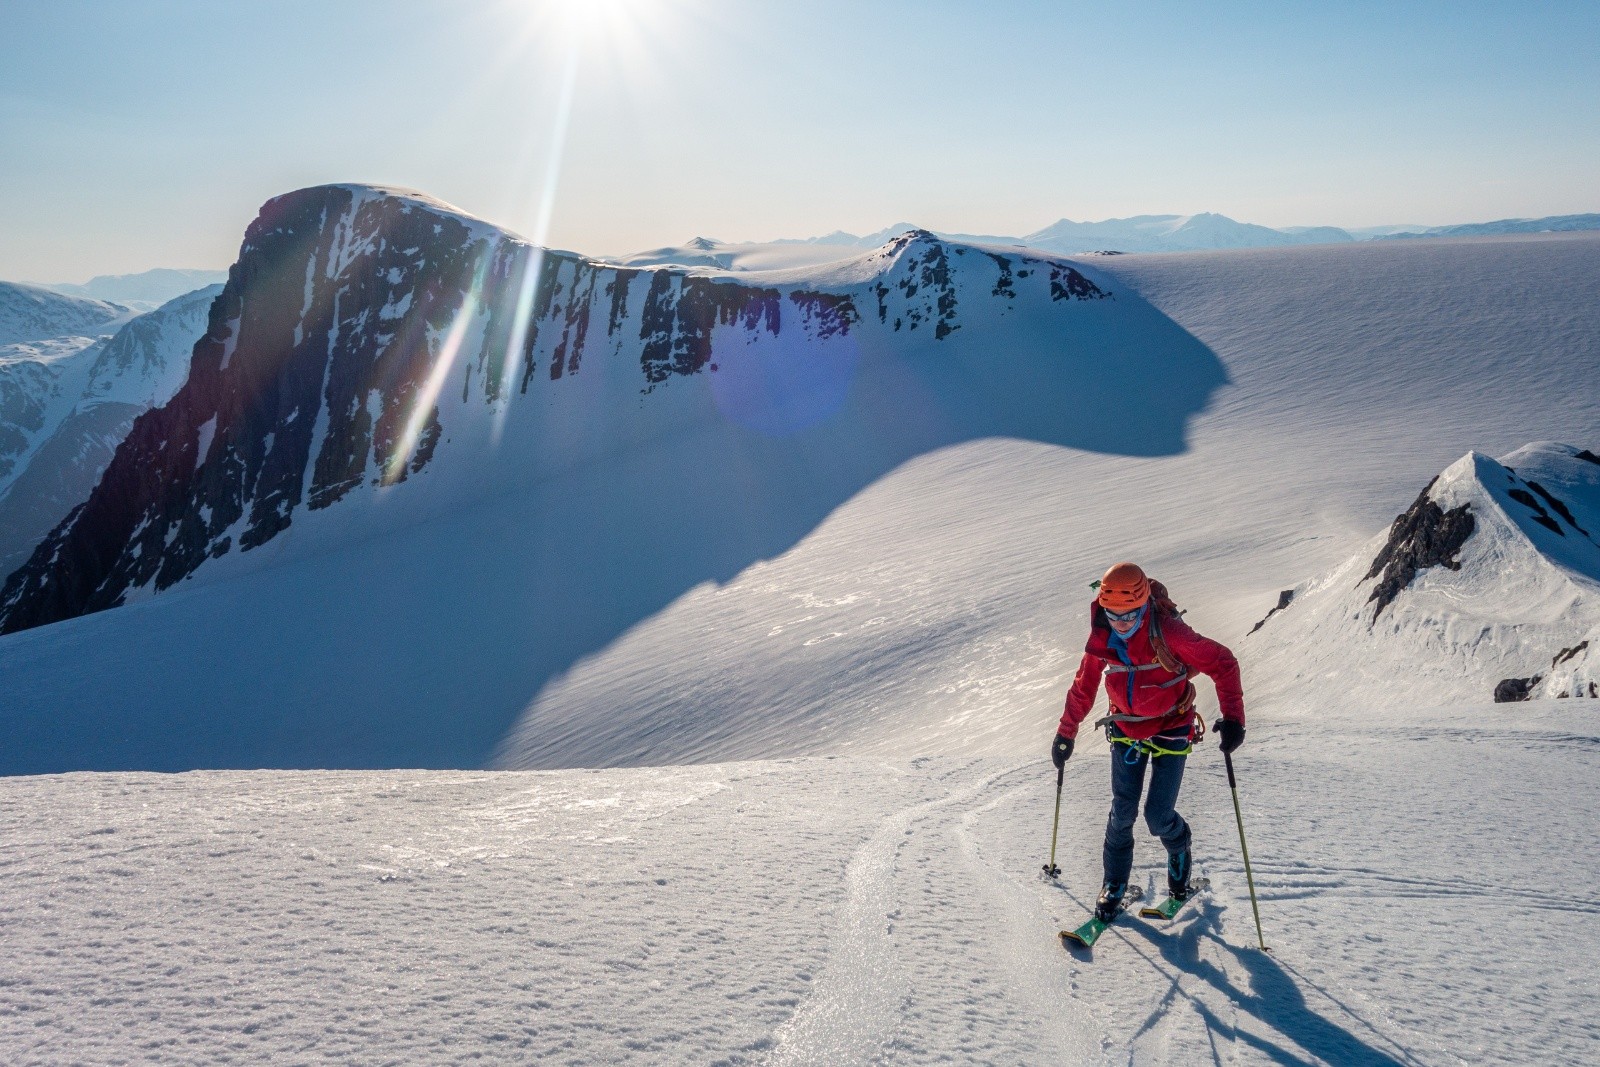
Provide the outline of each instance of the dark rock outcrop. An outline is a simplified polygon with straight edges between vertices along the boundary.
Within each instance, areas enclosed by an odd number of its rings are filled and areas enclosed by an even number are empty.
[[[1589,532],[1579,524],[1567,504],[1552,494],[1542,485],[1536,481],[1529,479],[1526,484],[1540,497],[1570,526],[1586,537],[1590,536]]]
[[[1584,640],[1574,647],[1562,649],[1552,659],[1552,671],[1562,664],[1575,658],[1588,648],[1589,641]]]
[[[1545,527],[1560,536],[1566,536],[1564,531],[1560,526],[1546,511],[1535,496],[1526,490],[1514,488],[1507,493],[1511,498],[1529,509],[1533,514],[1534,521]]]
[[[1070,299],[1078,300],[1105,299],[1109,294],[1102,290],[1085,276],[1073,268],[1058,264],[1051,265],[1050,284],[1052,299],[1056,301]]]
[[[1391,527],[1389,537],[1362,581],[1379,579],[1367,601],[1375,604],[1373,622],[1421,570],[1437,566],[1459,571],[1461,564],[1455,557],[1475,530],[1476,522],[1467,503],[1446,511],[1428,496],[1437,479],[1433,479],[1408,510],[1396,518]]]
[[[993,253],[986,253],[997,266],[999,273],[990,295],[1013,300],[1016,296],[1012,267],[1012,261],[1007,257]]]
[[[934,324],[934,338],[942,340],[959,327],[956,315],[957,297],[945,243],[927,230],[912,230],[900,235],[885,246],[884,253],[897,259],[894,269],[875,287],[880,322],[889,323],[890,293],[899,293],[901,308],[892,323],[893,330],[912,329],[930,321]]]
[[[1294,598],[1294,589],[1281,590],[1278,603],[1254,626],[1250,632],[1252,634],[1260,630],[1268,619],[1278,612],[1287,608]]]
[[[1494,691],[1493,698],[1495,703],[1525,701],[1531,698],[1533,689],[1543,679],[1542,674],[1524,678],[1508,678],[1499,682]]]

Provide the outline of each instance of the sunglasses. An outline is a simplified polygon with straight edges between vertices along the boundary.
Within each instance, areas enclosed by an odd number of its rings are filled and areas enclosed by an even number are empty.
[[[1133,622],[1137,620],[1143,609],[1143,606],[1124,613],[1116,613],[1105,609],[1105,614],[1108,620],[1114,623]]]

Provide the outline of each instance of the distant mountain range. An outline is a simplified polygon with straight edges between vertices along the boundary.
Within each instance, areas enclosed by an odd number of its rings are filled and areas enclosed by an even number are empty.
[[[224,270],[208,270],[159,268],[133,274],[96,276],[86,283],[31,283],[37,286],[67,295],[120,304],[138,311],[150,311],[180,296],[204,287],[226,282],[228,273]]]
[[[1023,236],[983,235],[934,232],[946,239],[983,244],[1017,244],[1052,252],[1068,254],[1100,251],[1159,252],[1334,243],[1400,238],[1478,236],[1505,234],[1600,230],[1600,214],[1582,214],[1433,227],[1411,226],[1386,226],[1348,230],[1333,226],[1274,228],[1238,221],[1213,212],[1190,215],[1145,215],[1094,222],[1075,222],[1067,218]],[[840,231],[809,239],[775,241],[770,243],[872,248],[905,231],[919,227],[902,222],[875,233],[859,236]]]

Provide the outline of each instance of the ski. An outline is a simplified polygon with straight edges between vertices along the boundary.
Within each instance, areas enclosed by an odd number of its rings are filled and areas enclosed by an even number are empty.
[[[1169,897],[1156,904],[1146,906],[1140,909],[1140,916],[1147,918],[1172,919],[1185,904],[1200,892],[1209,888],[1209,880],[1204,878],[1192,879],[1190,895],[1182,899]]]
[[[1074,943],[1085,948],[1092,947],[1097,939],[1107,928],[1108,924],[1096,917],[1091,917],[1087,922],[1074,930],[1062,930],[1059,935],[1064,942]],[[1143,898],[1143,888],[1131,884],[1125,892],[1119,914],[1130,906]]]

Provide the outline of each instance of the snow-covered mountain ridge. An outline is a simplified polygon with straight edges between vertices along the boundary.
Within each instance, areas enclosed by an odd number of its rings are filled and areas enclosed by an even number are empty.
[[[455,469],[409,519],[365,514],[338,542],[552,474],[704,420],[704,395],[654,395],[677,379],[706,374],[723,415],[757,433],[782,436],[805,430],[843,406],[867,334],[927,336],[937,345],[964,326],[1009,315],[1014,300],[1042,309],[1103,299],[1107,294],[1068,264],[976,252],[914,232],[809,281],[771,274],[762,285],[681,271],[613,268],[567,253],[544,251],[419,195],[365,187],[329,186],[279,197],[253,223],[182,388],[168,405],[138,420],[95,493],[6,584],[0,629],[10,631],[119,604],[133,591],[166,589],[212,560],[265,545],[305,512],[330,508],[364,483],[372,491],[404,482],[430,466],[438,449],[455,453]],[[638,405],[655,414],[637,418],[625,412]]]
[[[0,346],[77,336],[93,337],[112,332],[136,313],[126,306],[88,298],[66,295],[36,286],[0,281]]]
[[[1022,439],[1107,453],[1157,455],[1181,452],[1188,421],[1226,380],[1219,363],[1133,293],[1115,293],[1068,263],[965,247],[914,233],[823,271],[742,276],[608,267],[569,253],[535,251],[515,237],[419,196],[363,187],[324,187],[272,200],[251,228],[182,390],[137,421],[93,493],[5,584],[4,624],[10,631],[135,601],[216,585],[222,598],[267,596],[229,625],[191,624],[158,612],[186,634],[150,663],[280,656],[306,640],[290,671],[373,724],[395,712],[396,687],[455,693],[460,715],[439,716],[430,696],[380,730],[398,747],[381,755],[362,727],[342,754],[266,714],[252,717],[266,733],[205,734],[223,745],[203,762],[484,762],[531,699],[557,674],[702,583],[722,583],[790,549],[845,502],[912,458],[978,438]],[[1153,373],[1166,385],[1131,415],[1115,401]],[[394,643],[387,620],[426,606],[406,641]],[[159,747],[123,749],[137,763],[193,756]],[[239,633],[240,621],[284,632],[265,644]],[[467,644],[503,664],[496,672],[472,668]],[[125,698],[83,704],[108,712]]]
[[[185,379],[192,345],[204,332],[210,304],[222,287],[212,286],[175,299],[128,322],[112,336],[98,339],[70,338],[0,347],[0,395],[10,396],[22,414],[0,428],[0,575],[8,575],[24,561],[48,532],[88,496],[138,414],[167,400]]]
[[[1347,577],[1358,628],[1327,667],[1382,699],[1341,707],[1305,669],[1320,632],[1276,662],[1266,652],[1311,592],[1243,638],[1279,589],[1346,557],[1467,447],[1502,453],[1539,434],[1592,444],[1600,242],[1580,237],[1105,259],[1079,272],[1104,298],[1070,299],[1071,280],[1003,251],[913,239],[842,268],[759,275],[744,287],[709,269],[715,324],[705,348],[673,343],[647,368],[640,322],[604,346],[601,295],[578,362],[550,376],[567,309],[541,320],[536,371],[499,411],[480,398],[472,359],[458,358],[433,407],[443,431],[429,461],[387,486],[362,482],[247,553],[228,552],[155,597],[0,638],[0,770],[10,820],[0,892],[12,967],[0,996],[0,1057],[10,1060],[251,1057],[813,1063],[916,1062],[1346,1064],[1582,1062],[1595,1040],[1582,978],[1594,972],[1594,849],[1596,733],[1588,699],[1428,707],[1399,703],[1397,686],[1439,704],[1460,689],[1396,623],[1522,612],[1509,633],[1528,644],[1573,587],[1591,519],[1583,449],[1549,447],[1452,466],[1400,530],[1448,532],[1437,515],[1474,515],[1461,546],[1399,538],[1385,560],[1461,562],[1423,568],[1377,616],[1365,575],[1391,538],[1372,538]],[[1252,729],[1235,761],[1266,943],[1259,953],[1225,775],[1211,743],[1191,757],[1182,801],[1211,890],[1170,925],[1130,918],[1109,931],[1091,961],[1064,954],[1056,935],[1092,903],[1105,810],[1104,741],[1087,735],[1064,775],[1057,882],[1038,877],[1050,845],[1054,776],[1042,752],[1083,637],[1088,580],[1125,555],[1167,580],[1197,626],[1240,652]],[[49,774],[62,769],[417,766],[636,767],[543,772]],[[789,287],[849,299],[855,320],[824,342],[793,326]],[[1496,574],[1474,553],[1492,526],[1517,568],[1465,607],[1433,595],[1435,581]],[[412,291],[370,285],[358,258],[329,295],[357,326]],[[1166,860],[1140,836],[1135,879],[1152,889]],[[1367,639],[1416,657],[1395,666],[1359,659]],[[444,313],[442,333],[471,354],[475,333]],[[324,347],[319,386],[339,378]]]
[[[1287,602],[1268,617],[1251,641],[1273,691],[1295,692],[1303,703],[1368,707],[1600,696],[1600,482],[1600,458],[1585,448],[1536,442],[1499,459],[1471,452],[1436,477],[1381,538],[1330,573],[1286,591]]]

